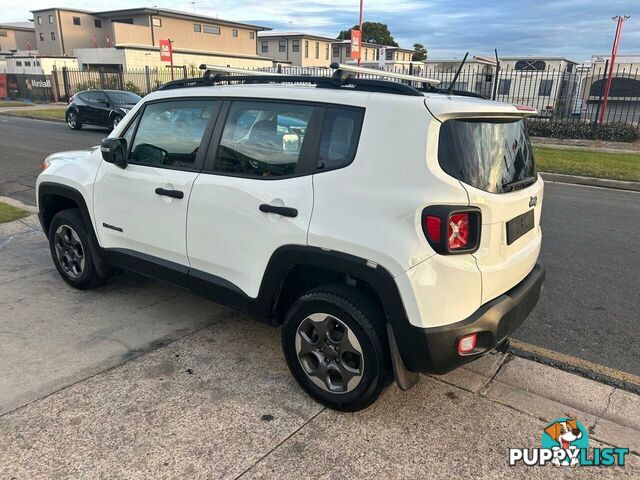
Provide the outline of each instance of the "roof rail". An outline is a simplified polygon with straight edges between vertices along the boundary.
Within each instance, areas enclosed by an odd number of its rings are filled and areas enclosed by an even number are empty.
[[[353,87],[353,90],[400,94],[414,96],[423,96],[421,92],[415,88],[405,84],[397,82],[377,79],[357,78],[349,72],[336,70],[331,77],[323,76],[288,75],[261,71],[252,71],[234,68],[203,64],[199,67],[205,71],[203,77],[177,80],[169,82],[161,86],[158,90],[164,90],[176,88],[203,86],[210,86],[220,83],[242,83],[246,84],[265,83],[315,84],[317,87],[328,88]]]
[[[338,71],[370,75],[401,80],[412,81],[433,85],[437,85],[442,82],[440,80],[406,74],[386,71],[382,70],[363,67],[354,66],[335,62],[330,65],[330,67]]]

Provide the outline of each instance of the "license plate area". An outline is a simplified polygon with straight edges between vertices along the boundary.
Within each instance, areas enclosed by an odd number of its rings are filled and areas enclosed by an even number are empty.
[[[506,223],[507,245],[510,245],[525,234],[534,228],[534,210],[530,210],[510,220]]]

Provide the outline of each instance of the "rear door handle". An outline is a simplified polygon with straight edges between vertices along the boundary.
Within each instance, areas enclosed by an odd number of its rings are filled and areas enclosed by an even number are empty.
[[[276,206],[268,204],[261,204],[259,207],[260,211],[267,213],[273,213],[288,217],[296,217],[298,214],[298,210],[294,208],[281,206]]]
[[[166,196],[178,199],[182,199],[184,197],[184,193],[182,191],[176,190],[170,190],[159,187],[155,189],[155,193],[162,196]]]

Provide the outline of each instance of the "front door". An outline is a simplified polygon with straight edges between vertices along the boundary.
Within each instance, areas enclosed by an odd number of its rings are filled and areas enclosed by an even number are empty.
[[[195,181],[190,202],[187,230],[188,253],[193,277],[221,283],[253,298],[257,297],[264,272],[271,257],[278,248],[285,245],[306,246],[313,204],[312,172],[315,165],[314,150],[314,136],[310,132],[318,130],[320,109],[311,105],[281,101],[236,100],[225,104],[214,137],[220,137],[210,149],[205,170]]]
[[[186,250],[186,226],[187,208],[192,187],[202,167],[204,153],[200,146],[208,143],[219,103],[209,99],[171,99],[147,104],[129,125],[124,135],[129,145],[128,165],[124,169],[103,161],[98,172],[94,188],[94,213],[98,238],[101,246],[109,252],[134,258],[137,265],[145,265],[153,269],[153,264],[186,272],[188,265]]]

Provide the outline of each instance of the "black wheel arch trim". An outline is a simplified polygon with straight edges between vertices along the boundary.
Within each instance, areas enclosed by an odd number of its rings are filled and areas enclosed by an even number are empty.
[[[43,231],[48,239],[49,233],[49,228],[53,215],[48,215],[49,202],[48,197],[53,196],[65,198],[73,202],[80,211],[81,216],[89,235],[89,246],[96,269],[99,275],[106,275],[108,271],[108,266],[104,261],[101,248],[98,242],[94,226],[85,199],[81,192],[74,188],[66,185],[50,182],[43,182],[39,184],[36,192],[38,201],[38,217]]]

